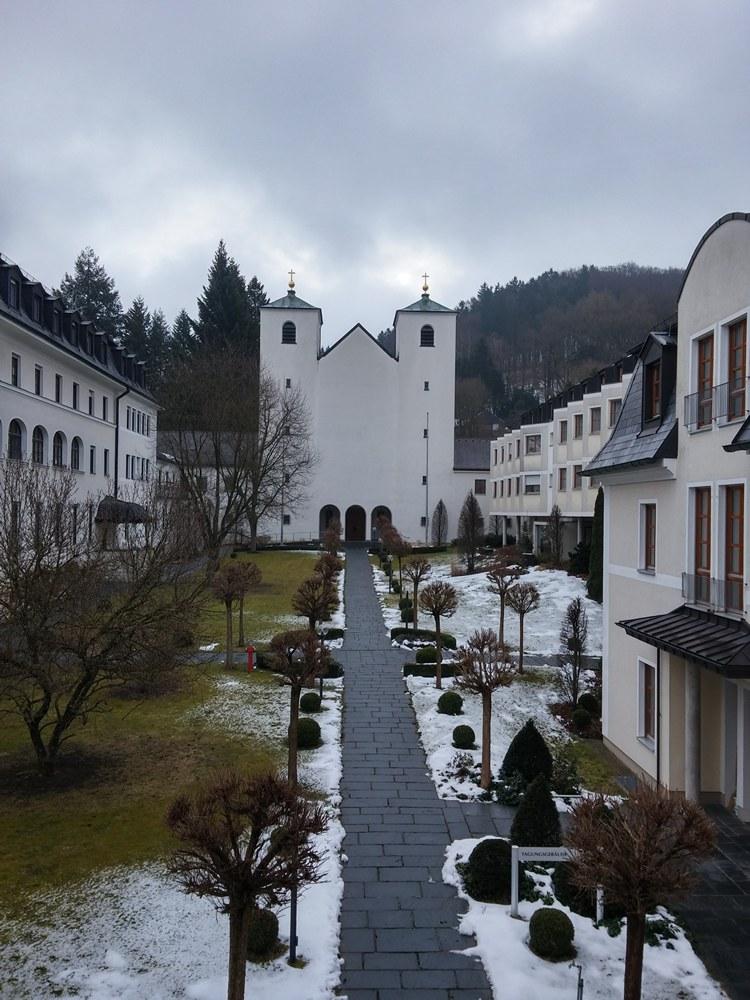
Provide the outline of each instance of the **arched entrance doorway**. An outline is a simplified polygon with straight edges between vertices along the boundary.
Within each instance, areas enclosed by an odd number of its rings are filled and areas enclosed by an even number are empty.
[[[329,503],[321,508],[319,516],[319,535],[322,540],[325,531],[336,521],[341,522],[340,511],[338,507]]]
[[[360,505],[352,505],[347,509],[345,519],[345,541],[366,541],[366,516],[365,511]]]
[[[371,515],[371,541],[377,541],[380,536],[380,525],[383,521],[392,522],[392,515],[390,509],[384,505],[379,505],[373,509]]]

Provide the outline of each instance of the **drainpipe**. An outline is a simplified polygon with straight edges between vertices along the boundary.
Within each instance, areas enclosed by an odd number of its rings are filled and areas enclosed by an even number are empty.
[[[656,780],[657,787],[661,785],[661,649],[657,646],[656,677]]]
[[[118,499],[119,483],[119,448],[120,412],[120,400],[125,396],[130,393],[131,389],[127,388],[115,399],[115,439],[114,472],[114,498]]]

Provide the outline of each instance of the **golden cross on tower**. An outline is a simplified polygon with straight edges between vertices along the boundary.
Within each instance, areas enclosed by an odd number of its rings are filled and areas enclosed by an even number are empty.
[[[289,280],[288,287],[293,290],[295,286],[294,277],[295,272],[291,268],[289,272]]]
[[[427,283],[429,276],[426,272],[423,275],[424,283],[422,287],[423,294],[427,294],[429,290],[429,287]]]

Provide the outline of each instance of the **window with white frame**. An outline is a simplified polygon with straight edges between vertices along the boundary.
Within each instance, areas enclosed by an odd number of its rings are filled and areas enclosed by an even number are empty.
[[[656,670],[654,665],[644,660],[638,659],[638,738],[652,749],[656,747]]]
[[[564,445],[567,441],[568,437],[568,420],[561,420],[559,426],[559,443]]]
[[[567,468],[563,466],[559,468],[558,475],[558,487],[559,491],[563,492],[567,491]]]
[[[541,452],[541,434],[526,435],[525,442],[525,455],[538,454]]]
[[[534,475],[526,475],[524,478],[524,495],[538,495],[541,491],[541,478],[539,474]]]

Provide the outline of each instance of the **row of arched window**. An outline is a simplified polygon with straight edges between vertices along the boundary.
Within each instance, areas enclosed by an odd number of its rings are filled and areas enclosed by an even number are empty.
[[[17,419],[10,420],[8,431],[7,452],[8,458],[21,461],[25,458],[26,446],[26,432],[23,423]],[[31,438],[31,460],[33,464],[43,465],[49,460],[47,430],[38,424],[33,430]],[[67,440],[62,431],[56,431],[52,440],[52,466],[61,468],[67,466]],[[83,459],[83,444],[79,436],[74,436],[70,446],[70,469],[81,472]]]
[[[296,325],[291,321],[285,321],[282,327],[282,344],[296,344],[297,340],[296,335]],[[431,325],[427,324],[420,329],[420,346],[425,347],[435,347],[435,336],[434,329]]]

